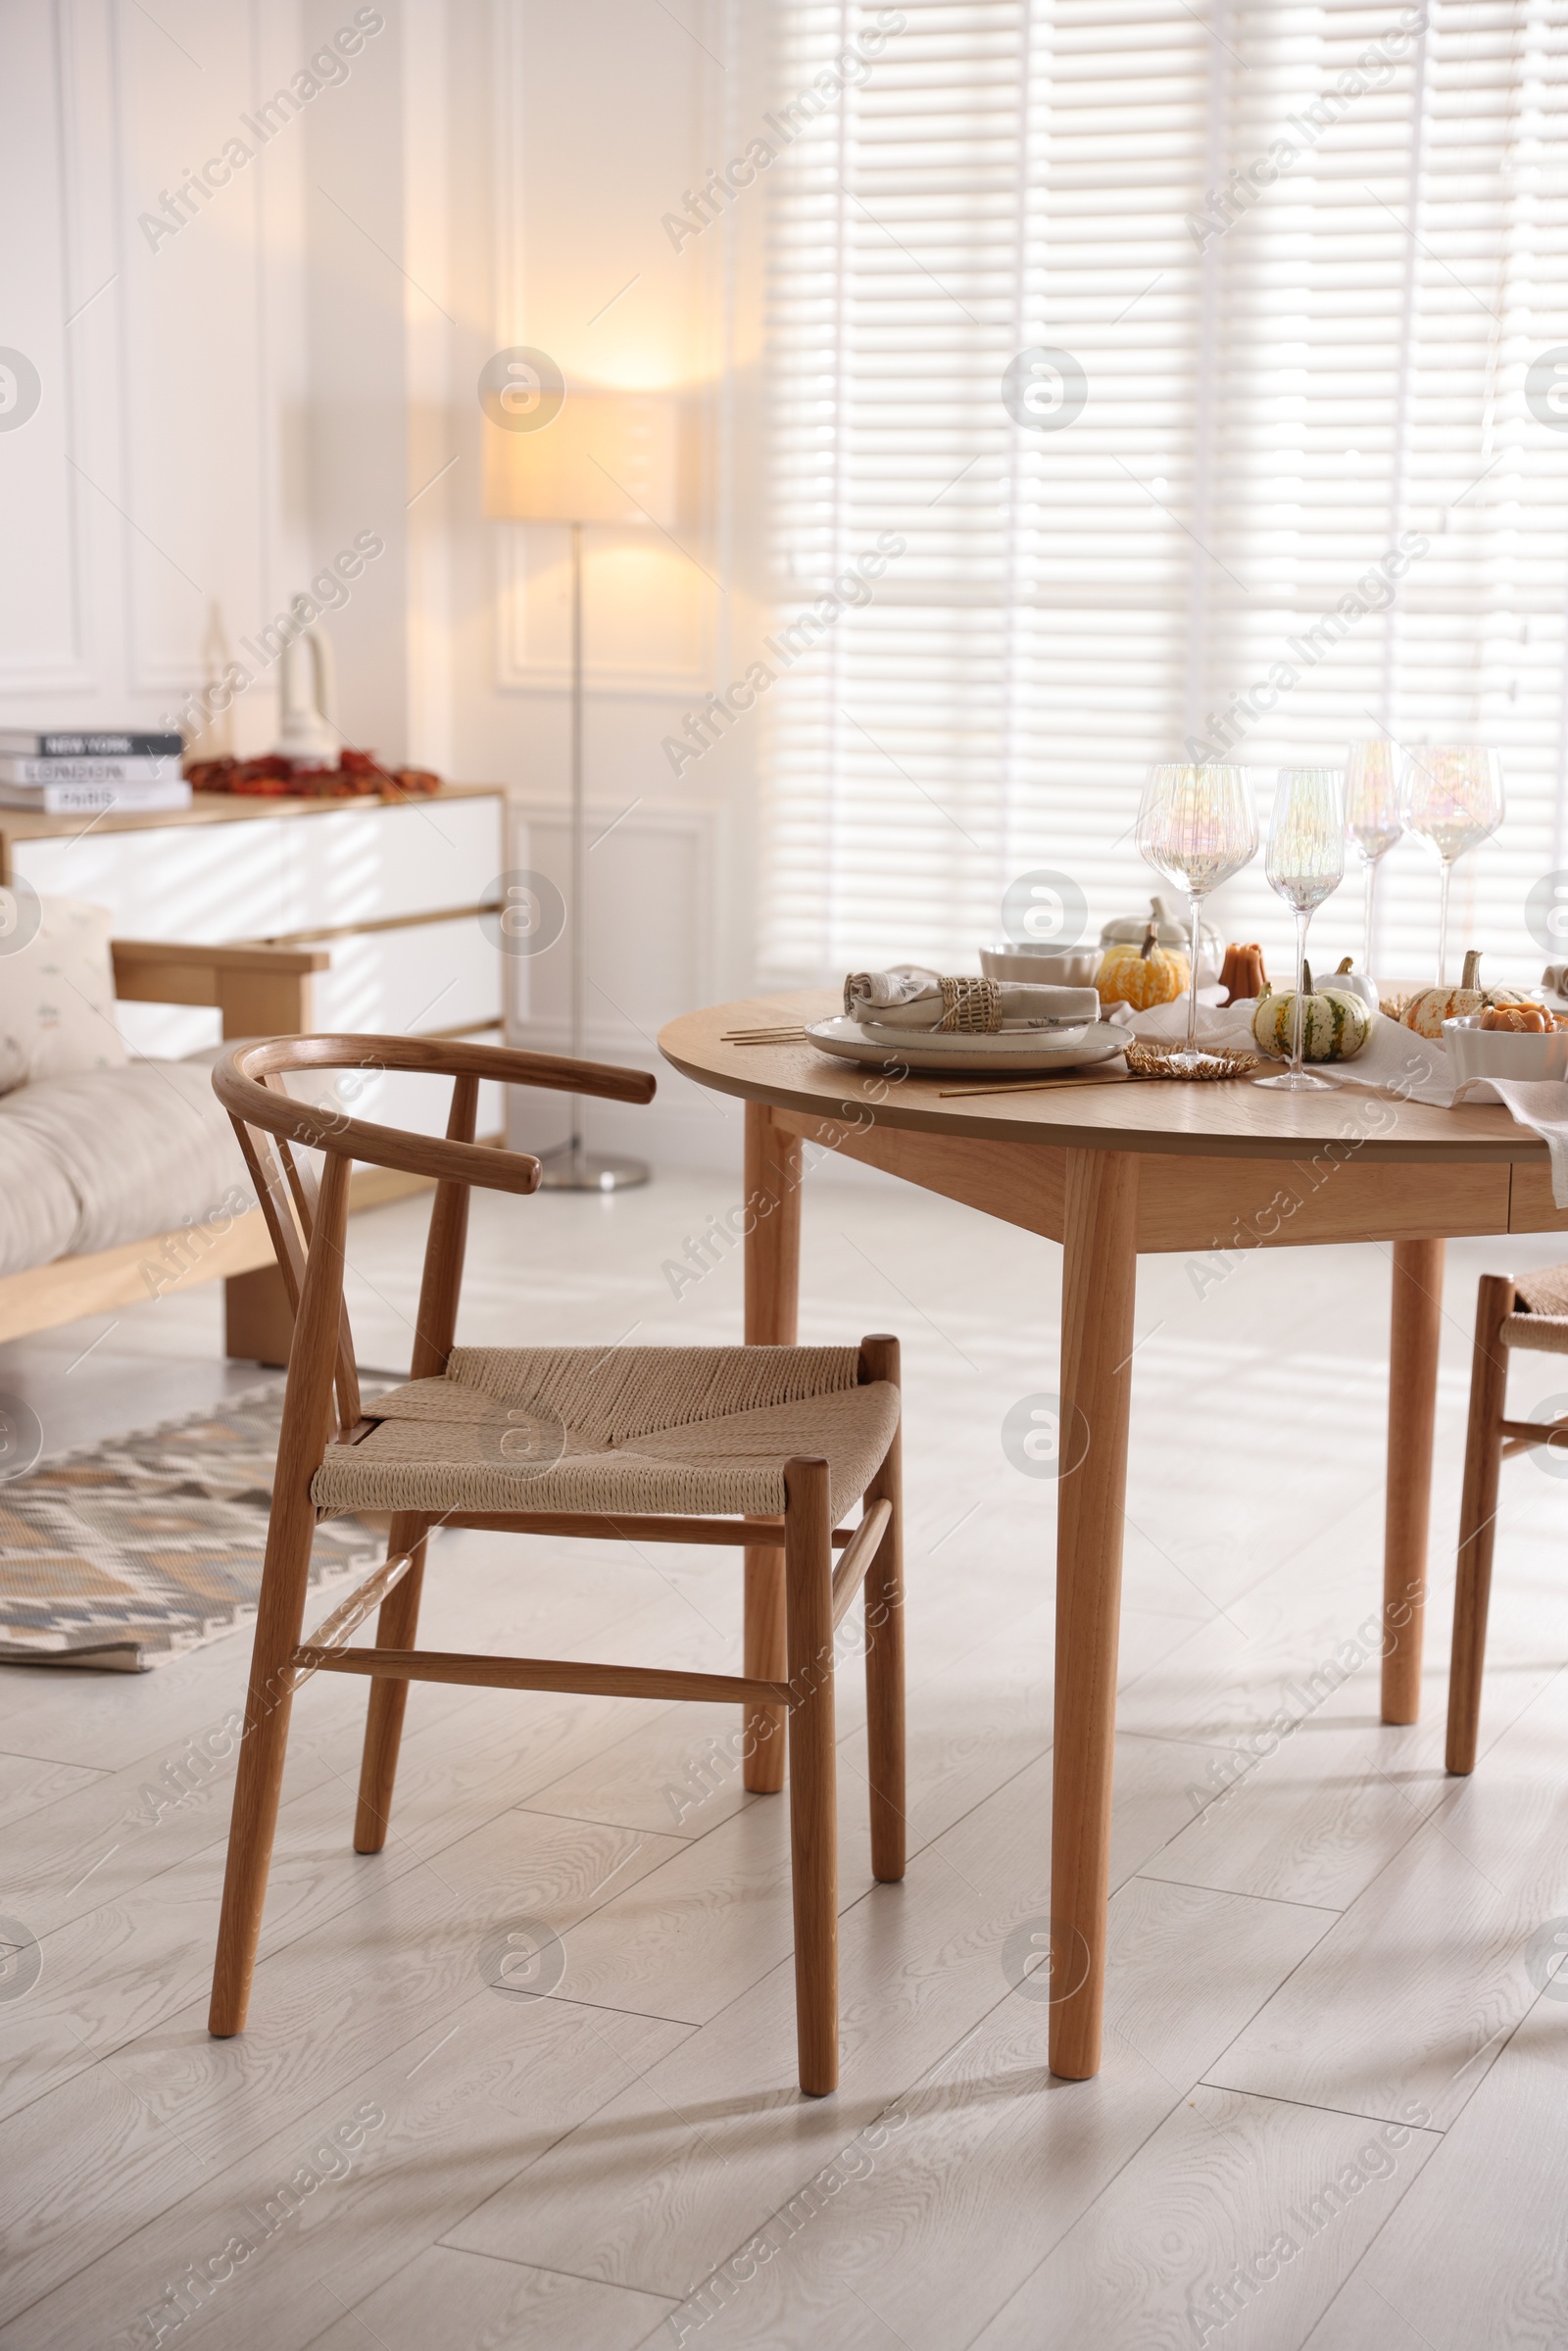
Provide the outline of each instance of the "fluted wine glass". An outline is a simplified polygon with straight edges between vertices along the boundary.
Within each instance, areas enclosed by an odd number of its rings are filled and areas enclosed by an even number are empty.
[[[1353,845],[1365,872],[1363,973],[1373,976],[1374,896],[1379,863],[1401,836],[1405,826],[1402,781],[1403,755],[1399,746],[1388,738],[1350,744],[1348,756],[1345,792],[1346,835]]]
[[[1186,891],[1191,906],[1190,973],[1186,1047],[1171,1057],[1176,1068],[1195,1073],[1215,1058],[1199,1051],[1196,1041],[1200,908],[1209,893],[1249,863],[1257,851],[1258,833],[1250,769],[1240,765],[1172,763],[1153,766],[1146,784],[1137,823],[1137,846],[1143,858],[1169,881]]]
[[[1449,893],[1452,867],[1457,858],[1494,833],[1503,818],[1504,807],[1500,755],[1495,751],[1474,746],[1424,746],[1408,751],[1405,783],[1408,827],[1428,840],[1442,859],[1437,982],[1446,985]]]
[[[1271,887],[1295,910],[1297,938],[1297,981],[1293,1011],[1291,1063],[1286,1071],[1252,1081],[1259,1086],[1293,1092],[1324,1089],[1330,1082],[1303,1069],[1304,1037],[1305,941],[1311,914],[1343,880],[1345,844],[1344,771],[1330,768],[1282,768],[1278,772],[1266,856],[1266,874]]]

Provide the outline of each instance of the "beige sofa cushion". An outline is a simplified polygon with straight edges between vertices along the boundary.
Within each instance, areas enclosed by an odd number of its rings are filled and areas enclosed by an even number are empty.
[[[0,1275],[63,1255],[90,1253],[253,1206],[255,1197],[229,1120],[213,1092],[210,1057],[187,1062],[132,1061],[121,1067],[38,1080],[0,1098]]]
[[[80,1215],[76,1191],[53,1148],[22,1122],[4,1115],[22,1096],[13,1093],[0,1098],[0,1278],[47,1262],[69,1249]]]
[[[52,898],[42,900],[19,894],[15,902],[20,921],[10,940],[0,931],[0,1095],[28,1082],[124,1066],[128,1055],[116,1016],[111,944],[112,916],[106,908],[84,902]]]

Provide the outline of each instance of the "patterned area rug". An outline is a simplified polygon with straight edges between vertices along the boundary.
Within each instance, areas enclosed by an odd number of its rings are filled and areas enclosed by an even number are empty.
[[[229,1399],[218,1411],[189,1415],[116,1443],[82,1447],[0,1487],[0,1660],[138,1672],[217,1639],[256,1613],[284,1388],[282,1376]],[[381,1540],[355,1519],[326,1521],[317,1532],[311,1584],[373,1562],[383,1553]]]

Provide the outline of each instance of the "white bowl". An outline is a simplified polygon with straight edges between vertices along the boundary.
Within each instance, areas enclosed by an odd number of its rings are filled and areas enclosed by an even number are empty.
[[[1470,1079],[1560,1080],[1568,1076],[1568,1030],[1553,1030],[1544,1034],[1482,1028],[1479,1014],[1443,1021],[1443,1037],[1458,1082]]]
[[[1062,954],[1042,946],[1000,943],[979,949],[982,975],[996,980],[1085,987],[1093,984],[1102,956],[1095,948]]]

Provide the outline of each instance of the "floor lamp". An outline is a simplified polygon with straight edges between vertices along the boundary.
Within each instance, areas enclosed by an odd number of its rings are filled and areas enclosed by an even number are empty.
[[[570,799],[571,863],[568,913],[570,955],[570,1052],[576,1059],[584,1056],[588,884],[583,755],[583,533],[586,526],[671,528],[677,520],[677,405],[670,394],[572,389],[550,421],[533,429],[485,425],[485,513],[492,518],[567,524],[570,536],[571,600]],[[642,1161],[592,1154],[584,1147],[581,1100],[571,1097],[568,1141],[541,1155],[543,1188],[610,1192],[646,1181],[650,1170]]]

